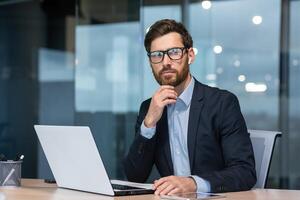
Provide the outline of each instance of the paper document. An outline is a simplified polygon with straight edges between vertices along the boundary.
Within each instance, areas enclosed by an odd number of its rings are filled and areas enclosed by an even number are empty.
[[[139,183],[126,181],[118,180],[111,180],[112,185],[113,184],[124,185],[135,187],[138,187],[148,189],[153,189],[153,184],[149,184]]]

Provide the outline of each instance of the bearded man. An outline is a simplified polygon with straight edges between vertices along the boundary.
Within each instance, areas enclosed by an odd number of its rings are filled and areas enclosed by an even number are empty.
[[[141,182],[146,182],[154,164],[162,177],[154,182],[155,194],[164,195],[186,192],[223,192],[249,190],[256,184],[255,162],[252,146],[246,124],[240,109],[237,97],[228,91],[210,87],[199,82],[191,75],[189,65],[194,62],[195,56],[192,38],[184,26],[173,20],[165,19],[156,22],[150,28],[145,37],[144,43],[154,77],[160,86],[151,98],[142,103],[137,120],[135,137],[124,163],[126,175],[130,181]]]

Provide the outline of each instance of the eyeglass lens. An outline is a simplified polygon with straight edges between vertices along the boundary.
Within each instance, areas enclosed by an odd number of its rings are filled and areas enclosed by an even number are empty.
[[[160,63],[164,59],[164,55],[167,54],[170,59],[173,60],[177,60],[182,58],[183,54],[184,47],[182,48],[172,48],[165,51],[157,51],[151,52],[148,54],[151,62],[154,63]]]

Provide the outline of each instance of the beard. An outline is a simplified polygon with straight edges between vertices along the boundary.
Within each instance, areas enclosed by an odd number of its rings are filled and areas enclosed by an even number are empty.
[[[184,81],[187,79],[189,72],[189,66],[187,65],[186,64],[183,68],[182,72],[180,73],[175,69],[171,69],[171,66],[165,67],[157,73],[153,70],[153,67],[150,68],[152,68],[152,72],[157,82],[161,85],[170,85],[175,87],[179,85]],[[165,72],[169,72],[174,74],[171,76],[167,76],[167,77],[163,75]]]

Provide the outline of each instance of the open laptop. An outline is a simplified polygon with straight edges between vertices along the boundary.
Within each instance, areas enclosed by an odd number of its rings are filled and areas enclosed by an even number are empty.
[[[96,193],[113,196],[127,195],[148,194],[154,193],[150,185],[128,182],[116,181],[119,185],[113,185],[108,176],[89,127],[83,126],[55,126],[35,125],[34,127],[49,164],[57,184],[59,187],[84,191]]]

